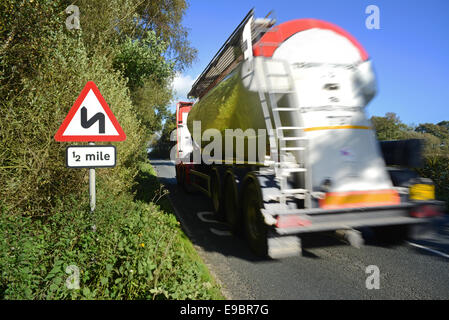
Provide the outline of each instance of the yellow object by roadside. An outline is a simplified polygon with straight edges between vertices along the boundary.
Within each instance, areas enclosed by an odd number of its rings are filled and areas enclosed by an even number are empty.
[[[410,199],[413,200],[434,200],[435,198],[435,189],[434,185],[426,184],[415,184],[410,187]]]

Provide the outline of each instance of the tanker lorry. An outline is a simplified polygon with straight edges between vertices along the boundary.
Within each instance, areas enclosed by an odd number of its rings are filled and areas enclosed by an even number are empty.
[[[404,237],[409,225],[427,222],[429,217],[440,214],[439,203],[435,201],[432,182],[412,175],[406,179],[393,179],[391,171],[397,176],[399,172],[411,173],[393,164],[394,171],[387,167],[380,146],[365,109],[376,93],[376,82],[371,60],[362,45],[346,31],[331,23],[315,19],[293,20],[276,25],[273,18],[256,19],[252,9],[228,39],[193,85],[188,95],[197,102],[178,102],[177,107],[176,175],[178,184],[190,191],[196,189],[210,197],[214,212],[228,223],[233,232],[245,234],[251,249],[258,255],[280,258],[301,252],[301,236],[309,233],[332,232],[343,234],[352,243],[363,241],[357,229],[370,226],[379,236],[392,239]],[[237,141],[243,141],[239,148]]]

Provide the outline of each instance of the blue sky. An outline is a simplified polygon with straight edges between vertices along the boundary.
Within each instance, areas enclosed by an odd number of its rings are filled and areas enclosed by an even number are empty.
[[[449,105],[448,101],[449,83],[449,0],[429,0],[425,1],[413,0],[374,0],[370,1],[360,0],[330,0],[262,1],[232,0],[224,1],[208,0],[190,0],[190,6],[182,23],[189,29],[189,37],[193,46],[199,50],[198,58],[191,67],[176,79],[174,84],[179,99],[183,100],[193,81],[203,70],[224,42],[249,10],[254,7],[258,18],[265,16],[270,10],[274,10],[278,23],[301,18],[317,18],[337,24],[355,36],[365,48],[373,61],[377,75],[379,91],[377,95],[368,107],[368,114],[381,116],[388,112],[396,112],[402,121],[408,124],[415,124],[427,122],[436,123],[443,120],[449,120]],[[366,14],[364,9],[369,5],[376,5],[380,10],[380,30],[370,30],[365,27]]]

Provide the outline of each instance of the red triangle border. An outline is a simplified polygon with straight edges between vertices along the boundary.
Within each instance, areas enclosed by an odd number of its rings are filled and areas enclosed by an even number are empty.
[[[76,100],[54,137],[56,141],[63,142],[84,142],[107,141],[122,141],[126,139],[126,135],[103,97],[100,92],[98,88],[93,81],[88,81]],[[120,135],[97,135],[75,136],[63,136],[64,131],[65,131],[87,95],[91,89],[95,95],[111,121],[117,131]]]

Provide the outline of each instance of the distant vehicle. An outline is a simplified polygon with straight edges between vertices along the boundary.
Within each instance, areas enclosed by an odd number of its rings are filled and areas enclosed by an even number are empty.
[[[428,218],[439,214],[439,202],[434,200],[434,187],[431,181],[417,178],[411,171],[396,166],[406,163],[407,152],[388,160],[392,168],[387,168],[379,143],[364,108],[376,94],[376,83],[371,61],[362,45],[346,31],[331,23],[314,19],[293,20],[277,25],[272,18],[255,19],[252,9],[225,43],[192,87],[188,97],[198,98],[196,103],[182,102],[177,103],[177,180],[180,185],[201,191],[211,198],[215,213],[223,217],[235,232],[244,231],[252,250],[258,255],[278,258],[298,253],[301,249],[300,236],[307,233],[342,230],[357,235],[353,228],[370,227],[379,235],[390,240],[405,237],[408,225],[426,222]],[[195,121],[200,121],[202,134],[208,129],[217,129],[225,139],[233,137],[227,132],[239,129],[246,133],[246,142],[263,139],[268,147],[267,153],[258,143],[256,161],[251,161],[252,154],[246,149],[243,156],[227,155],[224,149],[215,156],[213,164],[193,160],[195,152],[199,152],[208,144],[193,136]],[[414,158],[419,157],[420,144],[412,141],[399,143]],[[396,147],[390,143],[383,149],[386,156]]]

